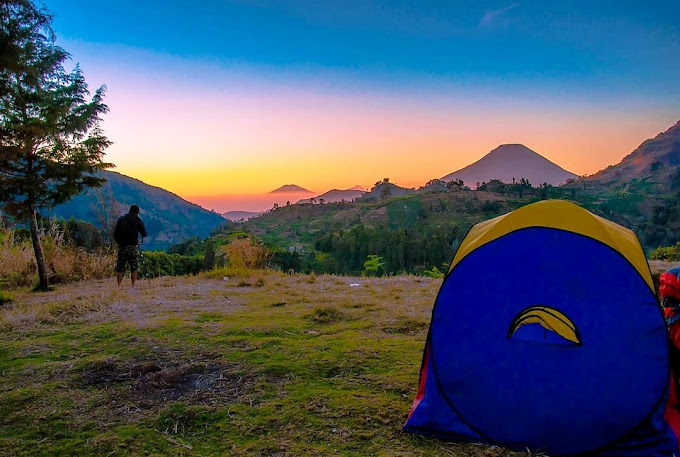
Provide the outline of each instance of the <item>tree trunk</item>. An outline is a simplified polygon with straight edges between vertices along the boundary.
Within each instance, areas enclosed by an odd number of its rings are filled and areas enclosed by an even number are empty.
[[[35,209],[31,206],[30,223],[30,229],[33,246],[38,269],[39,281],[38,290],[48,290],[49,286],[47,269],[41,244],[38,230],[36,213]]]

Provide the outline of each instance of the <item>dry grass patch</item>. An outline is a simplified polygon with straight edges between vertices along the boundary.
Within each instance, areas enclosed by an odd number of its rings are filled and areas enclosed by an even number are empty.
[[[382,329],[385,333],[394,334],[416,335],[427,330],[428,324],[427,322],[406,317],[399,317],[392,322],[384,326]]]
[[[309,314],[306,317],[314,322],[322,324],[326,324],[338,322],[347,319],[346,315],[340,311],[335,308],[329,307],[317,307]]]
[[[76,321],[91,313],[102,310],[108,303],[95,298],[77,297],[71,300],[39,303],[24,304],[17,302],[4,307],[0,312],[0,331],[9,331],[15,329],[28,329],[33,327],[54,324],[63,324]]]
[[[21,286],[29,286],[33,284],[37,268],[35,267],[33,251],[29,243],[16,240],[12,232],[8,232],[0,244],[0,285],[3,284],[7,288],[13,288]]]
[[[41,237],[46,264],[50,275],[50,283],[55,284],[85,280],[100,279],[111,275],[115,264],[115,253],[103,250],[93,253],[88,253],[83,249],[67,242],[64,237],[64,233],[55,225],[47,230]],[[34,285],[37,280],[37,270],[32,246],[30,240],[18,238],[10,231],[1,231],[0,236],[0,286],[10,289]]]
[[[14,302],[0,308],[0,323],[23,317],[19,325],[12,324],[0,333],[0,454],[101,455],[375,455],[491,457],[527,455],[487,446],[450,443],[400,432],[416,391],[427,323],[440,281],[413,277],[359,278],[318,275],[311,283],[309,276],[239,269],[227,274],[215,271],[209,277],[163,278],[140,282],[136,290],[116,288],[114,279],[65,285],[47,293],[17,292]],[[232,287],[241,280],[255,285],[262,278],[261,287]],[[390,289],[398,289],[398,300]]]

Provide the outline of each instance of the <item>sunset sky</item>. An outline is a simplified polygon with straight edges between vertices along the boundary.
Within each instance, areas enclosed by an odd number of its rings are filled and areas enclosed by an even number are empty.
[[[618,161],[645,140],[667,129],[680,119],[680,3],[676,1],[533,1],[215,0],[209,1],[45,0],[46,7],[55,14],[54,27],[59,43],[79,62],[92,89],[106,83],[109,109],[103,127],[112,144],[105,159],[118,165],[114,170],[176,193],[189,200],[220,211],[263,209],[249,197],[292,182],[321,194],[331,188],[368,187],[385,177],[402,186],[414,188],[469,164],[503,143],[521,143],[576,174],[589,174]]]

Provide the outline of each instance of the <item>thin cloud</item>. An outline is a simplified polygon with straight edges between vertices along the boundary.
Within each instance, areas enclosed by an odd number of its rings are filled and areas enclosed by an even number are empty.
[[[493,23],[496,19],[505,14],[509,11],[519,6],[519,3],[515,2],[514,3],[499,9],[487,11],[481,19],[479,24],[482,26],[487,26]]]

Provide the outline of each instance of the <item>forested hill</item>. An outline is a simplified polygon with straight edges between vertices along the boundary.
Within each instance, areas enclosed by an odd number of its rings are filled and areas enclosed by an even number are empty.
[[[373,200],[324,204],[302,204],[279,207],[259,217],[240,224],[239,228],[264,240],[273,248],[280,249],[275,259],[283,269],[348,274],[361,273],[368,255],[376,255],[383,259],[380,273],[419,272],[435,267],[440,270],[445,269],[457,245],[472,224],[511,210],[533,198],[529,194],[506,196],[492,192],[464,190],[457,188],[435,192],[419,193]]]
[[[674,126],[652,138],[645,141],[619,163],[608,167],[595,174],[578,180],[565,186],[580,195],[580,199],[597,208],[603,215],[636,231],[644,246],[648,248],[671,245],[680,240],[680,121]]]
[[[208,237],[212,230],[228,222],[220,215],[205,209],[161,188],[155,187],[133,178],[114,172],[106,171],[102,174],[108,181],[100,188],[90,189],[66,203],[59,205],[47,213],[52,216],[68,219],[72,217],[89,222],[102,230],[116,220],[122,214],[127,212],[131,204],[137,204],[141,209],[141,216],[146,224],[148,235],[144,245],[148,249],[163,249],[192,237]]]
[[[674,126],[652,138],[645,141],[637,148],[622,159],[620,163],[608,167],[584,179],[588,187],[595,187],[622,189],[631,182],[643,180],[647,183],[647,193],[665,194],[679,192],[680,186],[680,120]]]
[[[657,247],[671,245],[680,239],[680,231],[672,231],[672,217],[657,208],[651,218],[642,217],[636,203],[656,198],[632,193],[622,194],[598,193],[582,187],[555,187],[547,185],[535,188],[526,182],[511,184],[494,181],[481,185],[477,191],[455,186],[426,186],[434,190],[427,192],[420,191],[396,197],[385,196],[375,200],[325,204],[305,204],[280,207],[237,226],[242,230],[262,239],[275,251],[274,261],[284,270],[310,271],[340,274],[358,274],[366,272],[365,262],[372,256],[378,256],[379,273],[390,274],[404,272],[429,274],[435,268],[443,272],[451,260],[458,244],[472,225],[511,211],[519,207],[542,199],[555,198],[570,200],[601,216],[637,231],[643,245],[648,252]]]

